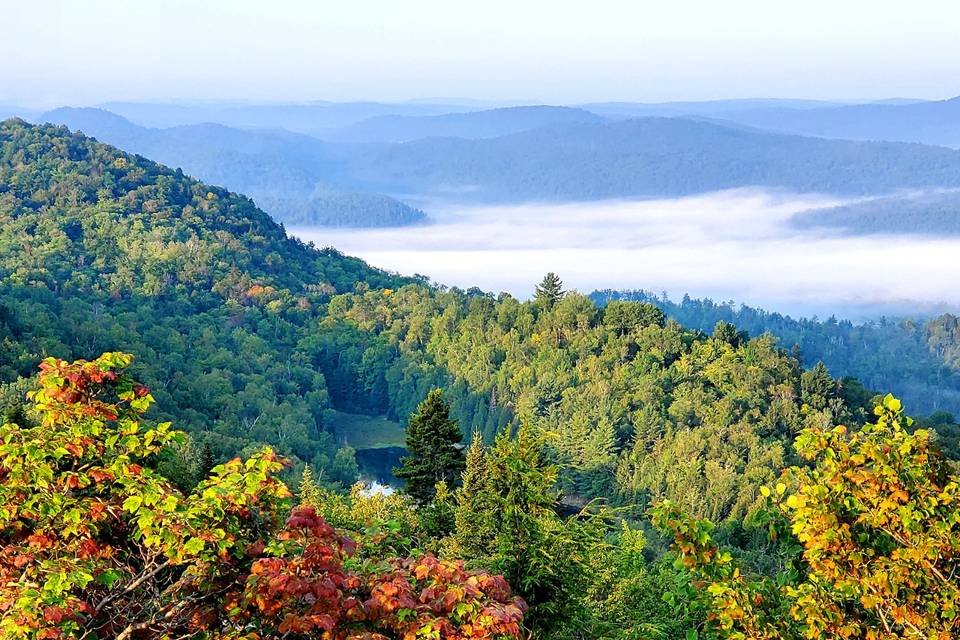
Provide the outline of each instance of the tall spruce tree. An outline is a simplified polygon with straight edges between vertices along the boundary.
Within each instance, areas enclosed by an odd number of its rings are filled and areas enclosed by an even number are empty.
[[[494,552],[496,507],[498,502],[493,493],[488,463],[488,455],[479,431],[474,431],[466,457],[465,468],[462,478],[462,485],[456,494],[455,527],[454,533],[451,537],[452,549],[458,557],[472,558],[481,558],[491,556]]]
[[[552,272],[548,272],[544,277],[540,284],[536,286],[535,295],[535,301],[540,305],[548,309],[553,307],[564,295],[563,284],[558,275]]]
[[[401,458],[401,466],[394,470],[395,476],[406,481],[406,492],[412,496],[421,504],[428,504],[435,496],[437,482],[444,481],[449,486],[459,485],[460,477],[465,465],[463,448],[459,446],[464,438],[456,420],[450,418],[448,405],[443,401],[440,389],[433,389],[419,405],[416,412],[412,415],[407,426],[405,444],[409,455]]]

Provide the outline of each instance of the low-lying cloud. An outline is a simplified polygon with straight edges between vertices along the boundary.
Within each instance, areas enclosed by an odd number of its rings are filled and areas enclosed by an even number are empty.
[[[860,306],[897,304],[904,311],[903,301],[960,304],[960,239],[879,235],[854,237],[793,229],[787,222],[795,212],[845,203],[837,198],[742,189],[679,199],[501,206],[434,205],[426,209],[436,222],[428,226],[373,230],[293,229],[293,234],[322,246],[332,246],[380,267],[407,274],[422,273],[443,284],[508,292],[525,299],[535,284],[547,270],[559,273],[567,286],[585,292],[605,288],[641,288],[680,297],[683,293],[722,300],[731,299],[791,313],[826,314]]]

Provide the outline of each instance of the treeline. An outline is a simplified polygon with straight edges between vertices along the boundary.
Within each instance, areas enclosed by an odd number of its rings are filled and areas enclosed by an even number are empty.
[[[856,235],[877,234],[926,234],[939,236],[960,234],[960,193],[953,191],[935,191],[926,193],[880,198],[835,207],[809,210],[794,215],[790,219],[791,225],[807,229],[819,227],[838,228],[847,233]]]
[[[672,301],[665,296],[641,290],[604,290],[595,292],[590,296],[601,305],[616,300],[635,300],[657,305],[671,318],[689,328],[709,332],[718,321],[728,322],[754,336],[768,332],[776,336],[783,347],[791,350],[807,368],[822,360],[835,375],[856,377],[870,389],[892,389],[919,412],[931,415],[939,412],[960,413],[960,320],[949,313],[927,320],[895,319],[856,323],[831,317],[825,320],[805,318],[800,319],[743,305],[684,297],[680,302]],[[951,417],[940,413],[936,419],[942,422]]]

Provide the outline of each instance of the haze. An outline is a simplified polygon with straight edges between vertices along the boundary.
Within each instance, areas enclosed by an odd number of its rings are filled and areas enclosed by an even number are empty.
[[[439,214],[436,225],[374,230],[292,229],[293,234],[322,246],[331,245],[379,266],[405,273],[426,273],[441,283],[465,288],[475,285],[490,291],[505,291],[526,299],[545,270],[559,272],[568,286],[586,292],[603,288],[643,288],[679,299],[684,293],[721,300],[729,299],[801,315],[835,313],[856,319],[859,310],[867,318],[880,309],[892,310],[907,300],[960,304],[960,294],[954,285],[960,278],[960,241],[917,236],[899,237],[878,235],[851,237],[799,231],[786,224],[792,214],[808,209],[839,204],[839,199],[747,189],[670,200],[594,202],[577,204],[447,208],[435,204],[427,210]]]
[[[332,2],[227,0],[158,2],[38,0],[3,0],[0,57],[11,63],[0,66],[0,101],[47,107],[65,104],[92,104],[109,100],[395,100],[452,95],[495,102],[536,101],[560,103],[603,100],[683,100],[758,96],[867,99],[892,97],[943,98],[957,93],[955,69],[960,58],[960,5],[949,0],[928,0],[918,3],[812,0],[803,4],[750,0],[683,0],[674,2],[506,0],[470,3],[437,0]]]

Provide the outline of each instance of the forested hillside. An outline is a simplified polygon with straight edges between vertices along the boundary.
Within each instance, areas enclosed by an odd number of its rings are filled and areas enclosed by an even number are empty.
[[[341,452],[324,425],[330,404],[323,375],[297,356],[302,333],[332,295],[359,286],[394,286],[407,282],[328,249],[319,250],[292,239],[250,200],[56,126],[32,126],[15,119],[0,124],[0,353],[0,379],[8,383],[33,374],[38,361],[49,354],[72,359],[114,347],[139,354],[137,373],[153,390],[165,412],[183,428],[217,435],[199,440],[219,457],[236,453],[251,443],[270,443],[351,483],[356,473],[351,451]]]
[[[789,441],[803,426],[836,420],[859,421],[870,404],[870,394],[854,381],[836,382],[823,367],[806,372],[769,335],[747,341],[732,325],[722,325],[712,338],[666,321],[661,311],[648,303],[617,303],[600,310],[589,298],[575,293],[523,303],[503,294],[498,300],[479,293],[435,292],[415,286],[389,293],[344,294],[331,299],[329,314],[307,346],[317,366],[325,370],[334,401],[400,417],[409,414],[430,387],[445,386],[455,414],[466,431],[477,430],[489,439],[511,419],[555,436],[548,448],[565,470],[561,482],[571,496],[608,498],[642,505],[650,498],[673,498],[695,513],[718,520],[743,518],[755,508],[755,488],[790,462]]]
[[[711,340],[664,322],[655,308],[638,304],[603,313],[587,298],[577,295],[530,303],[472,293],[436,291],[392,277],[330,251],[318,251],[290,239],[248,200],[59,128],[8,121],[3,126],[3,241],[4,377],[28,376],[41,356],[73,358],[111,347],[138,353],[139,371],[167,412],[188,430],[217,434],[198,438],[219,456],[233,453],[253,442],[268,442],[348,482],[355,472],[349,453],[337,454],[326,413],[332,408],[404,420],[433,386],[445,387],[464,430],[480,429],[487,439],[517,419],[560,434],[552,449],[572,470],[565,481],[571,493],[643,501],[647,495],[670,495],[706,516],[741,518],[751,509],[757,483],[788,462],[784,444],[807,420],[827,421],[842,411],[845,392],[822,371],[804,386],[799,366],[766,338],[744,343],[736,333]],[[742,446],[754,452],[746,458],[732,453]]]
[[[37,121],[64,125],[130,152],[141,154],[168,165],[181,168],[191,176],[241,192],[252,198],[277,221],[287,224],[356,227],[395,226],[422,222],[427,218],[423,212],[389,196],[355,190],[349,186],[336,187],[336,161],[343,151],[308,136],[282,131],[246,131],[217,124],[203,123],[162,129],[142,127],[112,113],[98,109],[61,108],[38,116]]]
[[[933,414],[937,412],[960,414],[960,319],[948,313],[928,320],[886,320],[856,324],[843,320],[796,319],[777,313],[754,308],[685,297],[679,303],[643,290],[625,291],[596,291],[590,296],[601,305],[618,300],[634,300],[655,304],[671,318],[691,329],[710,332],[718,322],[731,323],[754,337],[768,332],[778,338],[781,346],[792,351],[804,366],[810,367],[821,361],[837,376],[854,376],[871,389],[889,389],[905,399],[918,413]],[[937,418],[944,421],[948,416],[941,415]]]
[[[815,228],[836,229],[851,235],[884,234],[925,234],[941,236],[960,236],[960,193],[954,191],[925,193],[886,197],[834,207],[803,211],[791,217],[790,223],[799,228],[808,229]]]
[[[643,118],[602,124],[577,123],[554,125],[489,140],[429,139],[397,145],[360,149],[351,156],[348,174],[353,184],[368,190],[409,193],[460,193],[487,200],[568,200],[685,195],[744,186],[768,186],[797,191],[842,194],[886,194],[899,188],[960,187],[960,151],[913,144],[830,140],[772,133],[743,127],[681,118]]]
[[[157,130],[140,127],[106,111],[91,109],[60,109],[40,117],[62,123],[129,151],[145,154],[206,180],[245,192],[281,221],[300,224],[338,223],[347,216],[331,214],[330,198],[340,193],[334,203],[363,213],[349,222],[353,226],[401,224],[423,220],[424,214],[393,199],[393,208],[383,208],[383,193],[426,198],[455,197],[457,201],[551,201],[680,196],[747,186],[847,195],[885,195],[900,189],[960,188],[960,151],[916,144],[830,140],[772,133],[732,124],[681,118],[642,118],[607,122],[579,111],[526,115],[524,111],[491,111],[450,116],[465,129],[492,120],[492,126],[524,126],[514,133],[481,139],[430,137],[402,143],[335,143],[281,130],[248,131],[209,123]]]

